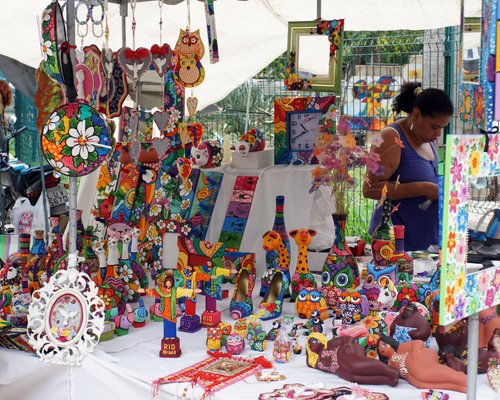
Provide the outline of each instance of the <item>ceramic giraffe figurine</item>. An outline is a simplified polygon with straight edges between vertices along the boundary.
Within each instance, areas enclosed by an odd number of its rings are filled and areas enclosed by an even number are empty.
[[[139,295],[138,290],[140,286],[139,280],[137,276],[133,270],[131,266],[129,252],[129,246],[132,240],[132,236],[131,232],[127,232],[122,238],[122,251],[117,270],[118,275],[125,285],[126,289],[125,297],[127,302],[134,302],[139,299]]]
[[[296,268],[291,280],[291,301],[295,301],[300,290],[304,288],[311,287],[317,288],[317,284],[312,274],[309,270],[308,263],[308,247],[311,242],[313,237],[318,233],[312,229],[299,229],[290,231],[289,234],[294,240],[298,247],[298,252]]]
[[[130,264],[134,272],[138,278],[140,283],[140,287],[144,289],[148,288],[149,282],[148,276],[143,267],[135,260],[138,260],[138,249],[139,237],[141,233],[140,229],[135,226],[132,230],[132,237],[131,246],[130,253],[131,251],[130,258]]]
[[[272,230],[267,232],[263,236],[263,247],[266,252],[274,250],[278,252],[278,260],[277,269],[282,271],[286,277],[288,282],[290,282],[290,270],[289,272],[290,260],[289,253],[278,232]],[[284,297],[290,297],[289,290],[286,290]],[[268,278],[271,279],[275,274],[269,274]]]

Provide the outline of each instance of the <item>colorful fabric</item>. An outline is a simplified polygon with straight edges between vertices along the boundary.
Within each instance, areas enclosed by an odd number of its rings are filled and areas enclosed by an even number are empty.
[[[263,365],[259,362],[261,358],[249,359],[227,355],[223,355],[215,357],[211,357],[174,373],[155,380],[152,386],[153,397],[158,396],[159,385],[164,383],[189,382],[200,386],[206,391],[201,399],[205,399],[213,393],[256,373],[263,369]]]

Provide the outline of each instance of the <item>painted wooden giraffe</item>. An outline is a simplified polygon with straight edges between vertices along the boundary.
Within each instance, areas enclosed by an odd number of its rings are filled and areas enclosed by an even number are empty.
[[[289,253],[278,232],[272,230],[267,232],[263,236],[263,249],[266,251],[270,251],[274,250],[278,252],[278,262],[277,269],[282,271],[286,277],[288,282],[290,282],[290,274],[289,270],[290,262],[290,258]],[[271,280],[274,275],[273,273],[268,274],[268,279]],[[290,296],[289,292],[287,289],[285,296],[286,297]]]
[[[312,287],[316,288],[317,285],[313,275],[309,270],[308,261],[308,247],[312,239],[318,233],[312,229],[299,229],[290,231],[289,234],[294,240],[298,247],[298,252],[296,268],[292,277],[291,288],[292,286],[291,301],[295,301],[299,293],[303,288]]]

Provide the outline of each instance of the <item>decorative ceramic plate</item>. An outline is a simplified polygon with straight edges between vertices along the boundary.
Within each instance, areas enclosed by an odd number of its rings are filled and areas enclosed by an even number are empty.
[[[81,176],[89,174],[99,167],[106,158],[112,149],[109,130],[106,122],[94,108],[82,103],[69,103],[57,109],[50,115],[43,128],[41,140],[42,150],[46,159],[59,173],[69,176]]]

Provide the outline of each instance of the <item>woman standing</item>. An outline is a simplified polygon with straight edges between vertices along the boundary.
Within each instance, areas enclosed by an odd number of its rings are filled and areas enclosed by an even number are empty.
[[[408,115],[387,126],[373,142],[372,150],[380,155],[381,172],[377,175],[368,172],[363,188],[364,197],[378,200],[382,197],[390,197],[398,206],[391,216],[393,224],[406,226],[405,235],[405,250],[425,250],[431,245],[438,244],[438,158],[435,141],[441,134],[443,128],[447,126],[453,114],[453,105],[448,95],[442,90],[434,88],[422,89],[421,84],[417,82],[404,83],[400,93],[394,98],[393,109],[398,115],[403,111]],[[370,235],[380,222],[382,209],[377,207],[372,217],[369,231]]]

